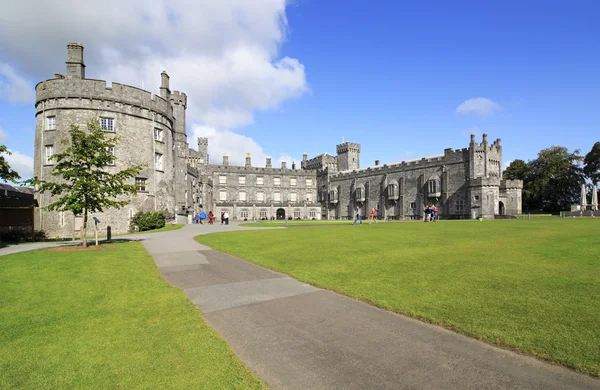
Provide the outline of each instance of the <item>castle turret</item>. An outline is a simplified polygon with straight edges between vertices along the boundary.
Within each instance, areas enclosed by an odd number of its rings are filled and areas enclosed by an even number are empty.
[[[77,43],[70,43],[67,45],[68,51],[68,57],[66,62],[67,68],[67,78],[72,79],[85,79],[85,66],[84,62],[83,53],[84,48],[81,44]]]
[[[360,168],[360,144],[347,142],[337,145],[336,149],[338,156],[337,161],[338,167],[338,171],[354,170]]]
[[[208,149],[208,138],[204,137],[198,137],[197,141],[198,145],[198,154],[200,159],[200,163],[203,164],[208,164],[209,162],[209,157],[207,147]]]

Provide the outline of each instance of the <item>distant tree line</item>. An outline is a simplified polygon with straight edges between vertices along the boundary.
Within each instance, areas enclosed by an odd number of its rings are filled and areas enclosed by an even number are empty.
[[[524,182],[522,197],[524,211],[539,212],[557,212],[563,210],[569,210],[572,204],[580,204],[581,184],[587,184],[589,194],[592,185],[600,182],[600,142],[596,142],[590,151],[583,157],[578,150],[571,152],[565,147],[559,146],[554,146],[540,151],[536,159],[526,162],[519,159],[512,161],[503,173],[503,179],[518,179]]]

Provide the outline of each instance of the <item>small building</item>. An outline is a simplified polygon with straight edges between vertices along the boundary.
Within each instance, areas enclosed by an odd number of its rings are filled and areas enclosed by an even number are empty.
[[[16,187],[6,184],[0,184],[0,238],[10,232],[17,231],[28,237],[33,237],[34,233],[34,209],[39,205],[34,198],[33,189],[25,187]]]

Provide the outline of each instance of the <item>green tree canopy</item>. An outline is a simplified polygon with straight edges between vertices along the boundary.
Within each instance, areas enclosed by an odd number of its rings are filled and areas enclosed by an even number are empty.
[[[0,145],[0,180],[5,181],[9,181],[15,183],[20,179],[19,175],[16,171],[12,170],[5,158],[2,154],[10,155],[11,153],[5,145]]]
[[[539,152],[537,159],[530,161],[527,165],[527,171],[524,181],[523,199],[524,209],[529,210],[559,211],[569,209],[571,205],[579,202],[581,186],[586,180],[581,165],[582,158],[577,150],[571,153],[567,148],[559,146],[553,146]]]
[[[583,170],[586,176],[595,184],[600,182],[600,142],[596,142],[593,146],[589,153],[585,156],[584,161],[584,166]]]
[[[510,180],[524,180],[526,176],[528,168],[527,169],[527,164],[525,161],[518,159],[513,160],[503,173],[503,178]]]
[[[118,143],[118,137],[107,137],[106,133],[102,131],[98,120],[92,120],[87,123],[87,132],[74,125],[69,129],[70,140],[63,140],[61,144],[68,145],[66,151],[54,155],[52,159],[55,164],[51,174],[59,180],[53,181],[40,180],[36,177],[29,182],[38,186],[38,192],[49,192],[56,200],[45,208],[49,211],[70,211],[77,215],[83,215],[82,242],[86,246],[85,234],[88,220],[88,213],[101,212],[106,208],[121,208],[130,202],[126,200],[115,200],[119,196],[130,193],[136,193],[137,189],[134,184],[128,184],[127,181],[135,177],[144,166],[136,166],[112,173],[107,167],[116,159],[110,150]]]

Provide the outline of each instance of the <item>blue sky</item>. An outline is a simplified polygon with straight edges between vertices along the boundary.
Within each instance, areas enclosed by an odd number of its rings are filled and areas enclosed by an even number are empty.
[[[157,57],[137,61],[133,50],[111,36],[91,36],[84,26],[68,27],[53,34],[48,45],[58,53],[33,60],[44,47],[31,44],[20,49],[3,42],[0,48],[0,102],[0,135],[11,149],[31,157],[33,153],[34,106],[25,94],[9,96],[11,82],[23,80],[30,86],[62,69],[68,41],[81,41],[86,47],[87,75],[137,85],[145,79],[134,72],[121,71],[128,66],[152,69],[144,87],[158,93],[158,67],[167,67],[174,85],[187,92],[190,100],[188,133],[192,145],[196,136],[209,135],[211,162],[219,162],[223,151],[242,159],[246,148],[253,153],[254,165],[263,165],[266,154],[277,159],[299,159],[305,150],[311,156],[324,152],[335,153],[335,145],[343,139],[362,144],[361,166],[372,165],[375,159],[390,162],[443,153],[443,148],[467,148],[470,133],[487,133],[491,139],[502,138],[505,162],[518,158],[533,159],[539,150],[557,144],[587,153],[600,137],[600,115],[598,95],[600,88],[600,25],[597,20],[600,10],[599,2],[480,2],[475,1],[379,2],[297,0],[292,3],[256,0],[251,8],[238,9],[234,1],[229,5],[239,20],[223,19],[215,28],[232,23],[221,36],[210,39],[192,27],[163,27],[176,38],[202,35],[207,38],[160,52],[166,45],[156,44]],[[252,49],[231,57],[224,66],[222,53],[248,42]],[[214,53],[214,61],[191,73],[185,64],[206,60],[202,53]],[[210,8],[199,10],[219,21],[223,11]],[[169,21],[178,20],[176,12],[186,13],[175,1]],[[222,78],[228,87],[196,81]],[[286,29],[281,30],[276,18],[287,17]],[[123,65],[113,70],[110,65],[121,60]],[[155,44],[149,37],[144,40],[151,48]],[[18,74],[12,80],[6,69]],[[35,29],[35,22],[23,29]],[[230,84],[249,86],[240,89]],[[278,63],[288,57],[290,63]]]

